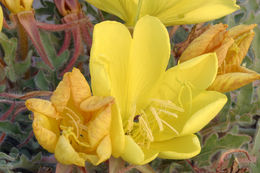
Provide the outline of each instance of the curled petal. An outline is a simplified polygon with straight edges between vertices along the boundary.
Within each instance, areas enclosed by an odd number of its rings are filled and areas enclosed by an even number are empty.
[[[93,164],[93,165],[97,165],[106,160],[110,158],[112,150],[111,147],[111,141],[109,136],[107,136],[109,135],[105,136],[99,144],[97,148],[96,153],[91,155],[89,154],[82,153],[82,157]]]
[[[70,98],[70,86],[68,74],[65,74],[62,81],[59,84],[51,97],[51,101],[57,110],[59,112],[63,112],[64,107],[66,106]]]
[[[244,24],[240,25],[239,25],[231,28],[229,31],[228,35],[234,39],[235,39],[240,36],[248,32],[249,32],[254,29],[257,25],[256,24],[246,25],[242,25]]]
[[[71,90],[71,96],[74,102],[75,106],[79,106],[82,101],[91,96],[91,92],[88,83],[83,75],[80,71],[79,69],[75,68],[74,67],[71,73],[69,73],[70,88]]]
[[[37,140],[42,147],[48,151],[52,153],[54,153],[55,148],[60,134],[58,127],[57,121],[55,119],[51,118],[48,117],[40,113],[34,113],[33,128],[34,133]]]
[[[70,143],[68,138],[63,135],[60,136],[55,149],[55,158],[61,163],[66,165],[70,165],[72,164],[83,167],[85,166],[85,161],[83,157],[74,149]]]
[[[254,37],[255,34],[252,30],[248,32],[241,35],[235,39],[235,42],[232,48],[228,51],[225,64],[233,64],[240,65],[245,57],[247,53],[252,41]],[[254,24],[253,26],[255,26]]]
[[[87,126],[88,139],[91,146],[93,148],[97,146],[99,141],[105,136],[109,133],[111,122],[111,106],[109,105],[102,110],[96,113],[88,123]]]
[[[28,109],[35,113],[35,112],[40,113],[46,116],[53,118],[58,118],[58,115],[56,111],[51,102],[48,102],[50,101],[40,99],[32,98],[33,99],[28,99],[25,104]]]
[[[197,56],[214,51],[214,48],[217,48],[222,42],[224,38],[226,31],[225,31],[228,26],[223,24],[216,24],[218,25],[210,26],[208,30],[207,30],[194,40],[191,43],[185,50],[182,54],[180,58],[180,62],[183,62],[191,59]]]
[[[260,80],[260,74],[242,67],[237,67],[237,70],[233,72],[218,75],[214,82],[208,89],[208,90],[212,90],[222,92],[228,92],[239,88],[252,82],[256,80]]]
[[[114,102],[114,98],[110,96],[106,97],[98,96],[93,96],[91,97],[90,97],[83,101],[80,105],[80,109],[86,112],[92,112],[97,111],[102,108],[103,108],[108,105],[113,103]]]

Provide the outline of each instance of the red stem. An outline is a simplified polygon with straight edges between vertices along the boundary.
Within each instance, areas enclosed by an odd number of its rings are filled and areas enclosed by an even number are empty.
[[[69,71],[74,65],[80,54],[81,46],[81,38],[80,27],[78,26],[77,28],[72,30],[72,32],[74,43],[75,50],[73,56],[70,61],[66,67],[60,75],[61,76],[65,75],[63,74]]]
[[[15,119],[18,114],[23,111],[27,110],[28,109],[24,106],[20,107],[20,108],[16,110],[11,119],[11,122],[14,122]]]
[[[15,102],[13,102],[11,106],[8,111],[7,111],[0,117],[0,121],[6,120],[8,117],[13,111],[15,107]]]
[[[220,172],[225,159],[228,155],[233,153],[237,153],[241,152],[239,153],[244,153],[249,161],[251,161],[249,153],[245,150],[241,149],[233,149],[229,150],[222,154],[218,162],[218,165],[216,171],[219,172]]]
[[[88,51],[90,51],[90,50],[92,46],[92,37],[91,37],[89,29],[88,30],[87,25],[82,25],[80,26],[81,30],[83,39],[87,46]]]
[[[20,148],[28,143],[33,136],[34,136],[33,131],[31,131],[27,138],[21,143],[16,147]]]
[[[3,19],[3,25],[6,29],[11,30],[16,28],[16,24],[14,23],[13,22],[10,26],[5,19],[4,17]]]
[[[0,137],[0,144],[3,142],[6,135],[6,133],[2,133],[2,135]]]
[[[65,36],[63,44],[57,55],[60,56],[67,48],[68,50],[69,44],[70,46],[71,35],[71,31],[65,31]]]
[[[55,32],[57,31],[61,31],[73,29],[79,25],[79,24],[84,23],[89,23],[88,20],[88,18],[83,18],[72,22],[61,24],[51,24],[40,22],[36,22],[36,26],[41,29]]]

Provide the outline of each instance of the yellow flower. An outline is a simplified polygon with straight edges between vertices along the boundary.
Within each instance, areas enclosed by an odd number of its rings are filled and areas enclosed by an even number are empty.
[[[12,12],[10,13],[16,14],[23,11],[30,11],[32,10],[32,6],[33,0],[0,0],[0,2],[4,4],[4,6],[10,10]]]
[[[211,26],[203,33],[191,42],[189,46],[185,50],[182,54],[180,58],[180,62],[184,62],[193,58],[200,55],[211,52],[216,52],[218,59],[219,65],[218,74],[213,84],[209,88],[209,90],[213,90],[221,92],[226,92],[234,90],[239,88],[256,80],[260,79],[260,75],[257,73],[246,68],[241,66],[241,64],[246,55],[255,34],[252,29],[256,26],[255,24],[249,25],[242,25],[236,26],[232,28],[228,31],[226,31],[227,25],[217,24],[218,25]]]
[[[66,73],[53,94],[50,101],[39,99],[30,99],[26,101],[26,107],[34,113],[33,130],[36,138],[41,146],[50,152],[55,154],[56,159],[61,163],[66,164],[72,164],[80,166],[85,166],[85,160],[90,161],[92,164],[97,165],[110,157],[111,153],[111,142],[109,133],[111,117],[111,105],[113,102],[113,97],[103,97],[91,96],[91,92],[88,84],[84,77],[79,70],[74,68],[72,72]]]
[[[112,155],[115,157],[120,157],[132,164],[145,164],[157,157],[171,159],[183,159],[190,158],[196,155],[200,152],[200,143],[195,133],[205,126],[221,109],[227,100],[225,95],[214,91],[204,91],[214,80],[217,73],[217,58],[215,53],[207,54],[181,64],[166,71],[167,66],[170,55],[170,43],[168,33],[165,27],[157,18],[149,16],[145,16],[138,21],[133,32],[133,38],[125,26],[117,22],[108,21],[96,25],[94,29],[93,42],[90,61],[90,70],[92,78],[92,89],[94,94],[100,96],[111,96],[115,97],[115,103],[112,107],[111,136],[112,148]]]
[[[187,24],[199,23],[219,18],[229,14],[239,9],[239,5],[236,5],[236,0],[197,0],[193,1],[189,0],[126,0],[85,0],[100,9],[117,16],[126,22],[126,25],[133,26],[138,19],[146,15],[154,16],[159,18],[164,24],[168,26],[172,25]]]

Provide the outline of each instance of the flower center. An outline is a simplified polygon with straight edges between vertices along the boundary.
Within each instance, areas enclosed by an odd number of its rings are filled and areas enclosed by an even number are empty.
[[[154,130],[155,132],[158,128],[160,131],[164,131],[166,126],[168,128],[176,134],[178,135],[179,133],[175,128],[166,121],[163,119],[167,119],[168,116],[174,118],[178,118],[178,112],[184,112],[184,109],[182,107],[178,106],[171,101],[169,100],[151,99],[151,102],[149,106],[145,109],[136,110],[136,104],[132,109],[132,115],[128,121],[127,126],[126,124],[125,130],[127,135],[131,135],[134,140],[140,145],[149,147],[150,143],[154,141],[155,139],[153,133]]]
[[[81,120],[80,115],[79,115],[70,108],[69,107],[65,107],[63,112],[64,118],[61,123],[60,128],[61,129],[63,134],[68,137],[72,137],[77,144],[82,146],[85,147],[89,147],[90,145],[86,143],[79,139],[83,139],[83,141],[86,141],[84,136],[82,132],[87,132],[87,126],[82,123],[83,122],[85,121]]]

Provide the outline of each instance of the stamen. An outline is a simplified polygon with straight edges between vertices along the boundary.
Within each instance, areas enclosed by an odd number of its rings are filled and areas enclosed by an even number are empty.
[[[80,120],[80,119],[76,113],[71,109],[67,107],[64,108],[71,113],[79,122]]]
[[[159,109],[159,113],[162,112],[168,115],[172,116],[176,118],[178,118],[178,115],[172,112],[165,110]]]
[[[152,107],[150,107],[150,109],[155,118],[161,132],[162,131],[164,130],[163,125],[161,119],[156,111],[156,109]]]
[[[174,132],[178,135],[179,134],[177,130],[172,127],[172,126],[165,121],[163,120],[161,120],[162,122],[163,123],[168,127]]]
[[[68,113],[66,113],[66,114],[73,122],[76,128],[77,136],[78,138],[79,136],[79,128],[77,123],[75,119]]]
[[[78,139],[72,131],[71,133],[68,134],[71,135],[78,144],[84,147],[90,148],[89,147],[91,146],[89,145],[79,141]]]
[[[140,116],[139,119],[140,126],[142,126],[144,131],[146,132],[147,136],[150,141],[153,141],[154,139],[151,129],[150,129],[148,124],[146,122],[143,117],[144,116],[146,116],[145,112],[143,111],[141,111],[143,115],[143,116]]]
[[[184,109],[178,106],[171,101],[169,100],[165,100],[155,99],[151,99],[152,101],[161,105],[161,106],[165,106],[166,107],[180,112],[184,112]]]

